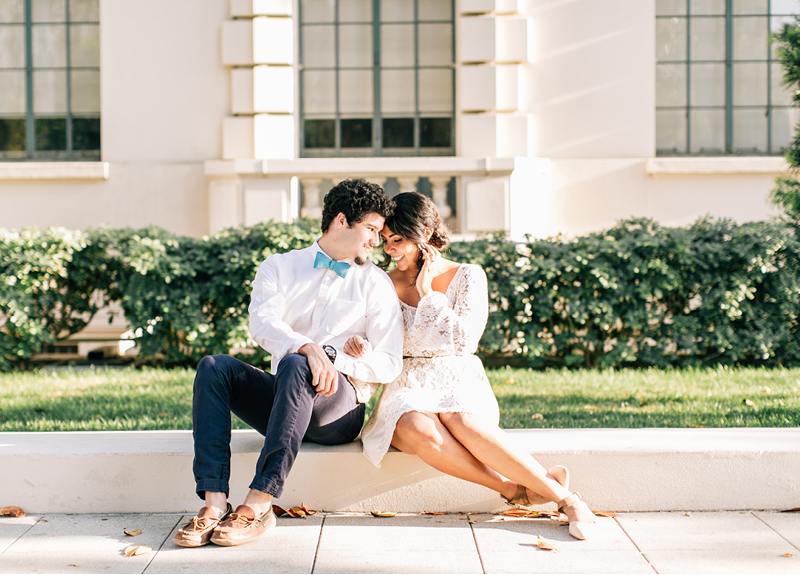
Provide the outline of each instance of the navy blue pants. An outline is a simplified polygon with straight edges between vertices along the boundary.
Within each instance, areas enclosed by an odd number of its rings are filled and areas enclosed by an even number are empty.
[[[193,433],[195,454],[193,467],[198,495],[204,499],[206,490],[229,494],[231,421],[231,411],[265,437],[251,488],[279,497],[303,440],[329,445],[351,442],[357,437],[363,424],[365,406],[357,402],[354,388],[345,375],[340,373],[337,392],[330,396],[319,395],[311,385],[312,376],[306,358],[299,354],[289,354],[281,360],[274,376],[227,355],[208,356],[199,361],[193,389]]]

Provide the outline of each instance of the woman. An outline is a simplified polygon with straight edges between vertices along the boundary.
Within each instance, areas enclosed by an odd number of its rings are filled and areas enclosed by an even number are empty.
[[[555,501],[570,521],[569,533],[579,539],[585,539],[594,526],[595,516],[577,495],[568,491],[568,471],[562,466],[556,466],[548,472],[528,454],[514,446],[498,426],[499,409],[481,362],[474,354],[486,323],[488,312],[487,280],[484,271],[477,265],[461,264],[444,259],[439,253],[449,245],[447,232],[433,202],[423,195],[414,192],[398,194],[395,214],[387,220],[382,232],[385,255],[396,263],[396,269],[389,273],[400,300],[404,323],[404,368],[398,379],[387,385],[361,435],[365,456],[378,467],[390,445],[408,454],[414,454],[439,471],[488,487],[498,492],[511,504],[531,505]],[[357,357],[369,351],[369,344],[356,335],[346,343],[343,351]]]

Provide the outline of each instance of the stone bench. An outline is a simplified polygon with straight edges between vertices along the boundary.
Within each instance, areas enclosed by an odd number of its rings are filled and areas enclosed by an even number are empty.
[[[560,462],[572,471],[572,485],[594,509],[621,511],[775,509],[800,507],[800,428],[737,428],[733,429],[548,429],[508,431],[512,438],[529,451],[546,467]],[[202,504],[194,493],[192,436],[190,431],[0,433],[0,506],[18,505],[30,513],[195,512]],[[378,470],[362,456],[360,442],[332,447],[304,444],[278,504],[287,507],[303,503],[310,508],[328,511],[491,511],[504,507],[501,498],[490,490],[440,474],[415,457],[391,450]],[[254,431],[234,431],[232,440],[231,499],[234,504],[241,502],[251,479],[263,438]]]

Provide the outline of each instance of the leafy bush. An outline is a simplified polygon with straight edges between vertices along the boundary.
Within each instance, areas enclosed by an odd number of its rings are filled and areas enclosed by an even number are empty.
[[[665,228],[646,218],[623,221],[612,229],[569,240],[558,238],[515,243],[500,235],[453,243],[450,258],[483,266],[489,279],[491,313],[478,353],[491,363],[544,367],[688,366],[704,364],[799,365],[798,318],[800,311],[800,247],[791,227],[781,222],[761,222],[738,225],[726,220],[701,219],[688,228]],[[23,367],[44,344],[53,343],[81,330],[103,304],[119,301],[138,343],[140,362],[164,365],[193,365],[205,355],[253,348],[247,360],[260,365],[270,357],[250,340],[247,310],[252,281],[260,263],[270,254],[308,246],[318,234],[318,222],[304,220],[294,224],[264,223],[248,228],[229,229],[204,239],[180,237],[155,227],[138,230],[99,228],[80,233],[57,228],[0,232],[0,369]]]

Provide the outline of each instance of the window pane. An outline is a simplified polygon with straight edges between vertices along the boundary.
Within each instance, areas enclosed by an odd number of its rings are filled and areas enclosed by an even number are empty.
[[[24,23],[24,7],[23,0],[2,0],[0,3],[0,23]]]
[[[724,110],[690,110],[691,148],[690,153],[723,153],[725,149],[725,114]]]
[[[63,25],[38,25],[32,27],[33,67],[38,68],[52,67],[61,68],[66,67],[66,27]]]
[[[87,24],[89,25],[70,25],[70,53],[71,65],[75,67],[99,67],[100,63],[99,34],[99,25]]]
[[[339,111],[342,113],[364,113],[371,114],[373,111],[373,75],[371,70],[363,71],[359,70],[355,71],[343,70],[339,72]]]
[[[101,110],[100,107],[100,75],[99,71],[89,70],[73,70],[71,73],[71,109],[73,113],[86,114],[99,114]]]
[[[452,4],[451,0],[420,0],[418,4],[419,8],[419,20],[424,21],[448,21],[452,19]]]
[[[768,48],[769,44],[768,40],[767,19],[759,17],[740,17],[733,19],[733,56],[735,60],[743,60],[766,59],[768,54]]]
[[[691,15],[725,15],[725,8],[726,0],[691,0]]]
[[[770,0],[772,14],[793,14],[797,13],[799,8],[797,0]]]
[[[0,70],[0,114],[7,115],[26,114],[26,90],[25,71],[9,70]]]
[[[33,22],[65,22],[66,18],[66,4],[65,0],[31,0],[32,8],[32,18]]]
[[[303,26],[303,65],[307,68],[335,68],[335,26],[321,25],[319,26]]]
[[[372,0],[338,0],[339,10],[339,22],[372,22]]]
[[[419,72],[419,108],[420,112],[440,112],[450,113],[453,109],[453,91],[452,70],[448,69],[443,70],[439,69],[421,69]]]
[[[72,122],[73,150],[100,150],[100,118],[74,118]]]
[[[303,100],[304,112],[310,114],[327,114],[336,112],[336,79],[334,71],[303,71]]]
[[[381,22],[395,22],[400,21],[409,22],[414,20],[414,0],[381,0],[380,9],[380,14]]]
[[[329,23],[335,20],[334,16],[335,0],[301,0],[302,21],[305,23],[316,22]]]
[[[660,107],[663,106],[686,106],[687,80],[687,66],[684,64],[658,64],[656,67],[656,105]]]
[[[451,146],[451,128],[452,122],[450,118],[420,118],[420,147],[440,147],[445,148]]]
[[[25,151],[25,142],[26,136],[25,123],[25,119],[6,119],[0,118],[0,151]]]
[[[783,152],[790,148],[797,124],[800,119],[800,110],[796,108],[778,108],[771,111],[772,130],[771,135],[772,152]]]
[[[737,106],[760,105],[766,105],[767,101],[767,62],[761,63],[738,63],[733,65],[733,105]]]
[[[0,27],[0,61],[0,68],[25,68],[25,33],[24,26],[20,25],[5,25]]]
[[[447,66],[451,65],[453,61],[452,50],[452,26],[449,24],[420,24],[418,29],[419,31],[419,66]]]
[[[725,18],[696,18],[691,20],[691,56],[692,60],[725,60]]]
[[[341,25],[339,28],[339,65],[342,67],[369,67],[373,65],[372,44],[372,27],[367,25]]]
[[[657,140],[656,144],[658,152],[675,153],[686,153],[686,114],[685,110],[656,110],[656,134]]]
[[[323,120],[304,120],[304,148],[335,148],[335,120],[329,119]]]
[[[767,151],[767,123],[766,108],[758,108],[754,109],[733,109],[733,142],[734,152],[747,153],[763,153]]]
[[[66,100],[66,70],[35,70],[33,73],[33,90],[34,100],[33,105],[35,114],[57,114],[66,113],[67,109]]]
[[[767,14],[768,0],[733,0],[733,14]]]
[[[678,15],[686,15],[686,0],[656,0],[656,14],[665,16]]]
[[[99,0],[70,0],[69,5],[70,21],[75,22],[99,22]]]
[[[656,19],[656,39],[657,61],[685,61],[687,57],[686,52],[686,19],[682,18],[673,18],[669,19]]]
[[[385,113],[415,113],[415,74],[414,70],[381,70],[381,110]]]
[[[792,92],[787,86],[783,84],[783,69],[781,64],[773,62],[771,66],[771,104],[774,106],[788,106],[792,105]]]
[[[381,35],[381,65],[384,67],[410,67],[414,66],[414,26],[410,24],[406,25],[381,25],[380,33]]]
[[[66,118],[37,118],[35,121],[35,139],[36,151],[57,151],[66,150]]]
[[[340,121],[341,129],[341,148],[365,148],[372,147],[372,123],[371,119],[343,119]]]
[[[724,64],[691,64],[690,69],[691,78],[690,83],[691,84],[690,95],[691,99],[690,104],[693,106],[725,106],[725,73]]]
[[[383,148],[414,148],[414,120],[411,118],[386,118],[382,120],[383,132]]]

